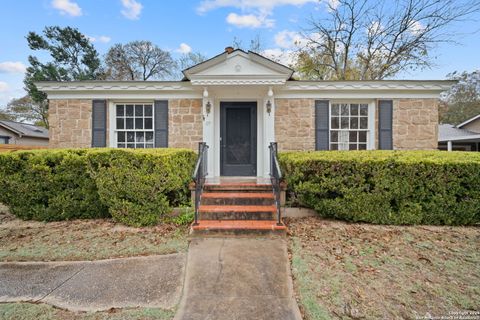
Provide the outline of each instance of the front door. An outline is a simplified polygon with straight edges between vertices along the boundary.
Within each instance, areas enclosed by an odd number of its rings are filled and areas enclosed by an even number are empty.
[[[220,102],[221,115],[220,124],[221,128],[220,133],[221,146],[220,159],[222,176],[256,176],[257,144],[257,130],[256,126],[257,122],[256,112],[257,106],[257,102]]]

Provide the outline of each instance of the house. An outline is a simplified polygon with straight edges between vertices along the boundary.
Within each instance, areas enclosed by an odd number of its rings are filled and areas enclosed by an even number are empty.
[[[439,132],[438,147],[440,150],[457,151],[480,151],[480,114],[479,114],[457,125],[445,124],[439,125]]]
[[[293,70],[255,53],[227,47],[221,54],[183,71],[183,81],[101,81],[37,82],[38,89],[47,93],[50,103],[49,115],[51,147],[103,147],[136,148],[179,147],[197,149],[200,141],[208,144],[208,171],[210,177],[227,176],[269,176],[269,142],[277,141],[279,150],[311,150],[438,149],[438,121],[437,100],[441,92],[446,90],[455,82],[449,81],[421,81],[399,80],[377,81],[297,81],[292,78]]]
[[[25,123],[16,122],[12,121],[0,120],[0,144],[9,144],[31,146],[48,146],[49,142],[49,132],[46,128]]]

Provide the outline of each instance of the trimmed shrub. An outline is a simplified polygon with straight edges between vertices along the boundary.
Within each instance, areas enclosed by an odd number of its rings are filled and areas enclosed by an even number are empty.
[[[320,151],[316,152],[288,152],[279,154],[280,161],[288,187],[288,198],[291,203],[312,208],[321,216],[351,221],[384,224],[398,224],[471,225],[480,223],[480,153],[428,151]]]
[[[138,226],[155,224],[164,213],[170,210],[170,206],[188,203],[188,185],[196,156],[193,151],[180,149],[126,150],[118,149],[58,149],[56,150],[35,150],[0,154],[0,202],[9,206],[11,211],[20,218],[48,221],[84,218],[101,218],[111,216],[117,221],[130,225]]]
[[[20,218],[47,221],[90,218],[99,218],[108,216],[107,208],[101,203],[95,181],[89,176],[85,150],[38,150],[34,151],[24,151],[0,154],[0,202],[8,205],[12,213]]]
[[[100,150],[91,152],[88,159],[91,165],[92,176],[96,182],[101,200],[109,209],[110,213],[115,220],[128,225],[139,226],[156,224],[162,215],[168,213],[171,209],[171,205],[179,205],[188,203],[188,186],[196,157],[193,151],[178,149],[134,150],[136,151],[113,149],[106,153]]]

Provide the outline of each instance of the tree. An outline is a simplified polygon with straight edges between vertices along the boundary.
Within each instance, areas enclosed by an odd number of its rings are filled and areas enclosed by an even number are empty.
[[[189,52],[189,53],[182,55],[178,60],[178,64],[180,71],[184,70],[207,60],[207,57],[202,54],[198,52]]]
[[[113,80],[140,80],[144,81],[152,79],[163,79],[174,74],[176,66],[175,62],[172,58],[170,53],[161,49],[149,41],[134,41],[126,44],[116,44],[110,48],[105,58],[107,78]]]
[[[458,81],[458,83],[452,86],[450,90],[443,95],[441,104],[439,110],[440,123],[458,124],[476,115],[480,114],[480,70],[477,70],[470,73],[466,72],[460,73],[454,72],[446,76],[449,78]]]
[[[56,81],[89,80],[96,79],[102,77],[101,63],[97,52],[86,36],[81,33],[77,29],[69,27],[62,28],[57,26],[50,26],[43,29],[43,36],[33,32],[29,32],[26,38],[30,49],[36,51],[43,50],[48,52],[53,60],[42,64],[36,56],[29,56],[28,59],[30,65],[27,69],[24,81],[25,88],[32,100],[40,105],[46,103],[47,95],[36,88],[34,81]]]
[[[47,128],[49,127],[48,118],[48,105],[46,101],[39,103],[32,101],[30,96],[26,95],[26,96],[16,99],[12,99],[7,105],[5,109],[5,114],[9,116],[7,120],[22,122],[26,122],[30,123]]]
[[[248,47],[244,46],[242,40],[235,36],[232,41],[232,47],[235,49],[241,49],[245,51],[247,50],[250,51],[257,53],[261,53],[264,49],[264,48],[261,37],[258,33],[253,39],[250,39]]]
[[[13,121],[15,120],[13,116],[12,115],[8,113],[8,111],[4,109],[0,109],[0,120],[4,120]]]
[[[337,0],[328,2],[327,18],[312,18],[307,29],[302,34],[307,43],[300,51],[296,67],[302,78],[346,80],[350,79],[371,80],[390,78],[402,71],[429,68],[433,66],[433,50],[438,43],[453,42],[455,34],[450,31],[452,24],[464,20],[480,10],[480,2],[476,0],[400,0],[393,3],[388,0]]]

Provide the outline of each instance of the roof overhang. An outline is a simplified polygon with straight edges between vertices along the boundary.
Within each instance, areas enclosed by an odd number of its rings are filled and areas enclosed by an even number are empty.
[[[438,98],[441,92],[449,89],[456,82],[451,81],[435,80],[392,80],[370,81],[287,81],[283,84],[274,85],[272,79],[268,79],[269,82],[263,82],[238,76],[235,80],[238,85],[247,82],[251,85],[243,85],[239,87],[228,85],[220,85],[219,82],[205,81],[200,85],[194,85],[189,81],[82,81],[60,82],[35,82],[37,88],[47,94],[49,99],[122,99],[193,98],[202,98],[202,90],[204,86],[214,86],[219,90],[247,90],[256,88],[255,83],[259,89],[261,84],[267,84],[274,87],[275,98],[334,99],[390,99],[413,98]],[[233,83],[226,79],[226,83]]]
[[[457,128],[461,128],[466,125],[480,118],[480,114],[478,115],[477,115],[461,123],[456,126]]]
[[[2,122],[0,122],[0,127],[4,127],[3,128],[12,132],[16,134],[20,137],[24,136],[24,133],[20,131],[19,131],[12,127],[7,124],[6,124]]]
[[[191,84],[195,86],[222,85],[282,85],[293,76],[293,70],[283,65],[268,59],[251,51],[247,52],[237,49],[230,53],[225,52],[210,59],[185,70],[183,72],[186,79],[190,80]]]
[[[476,134],[478,135],[472,135],[460,136],[451,138],[443,139],[439,139],[438,142],[446,142],[450,141],[454,142],[458,141],[465,142],[480,142],[480,134]]]
[[[276,97],[285,97],[287,96],[295,98],[323,98],[328,99],[343,98],[347,99],[351,98],[380,99],[422,98],[439,98],[439,94],[449,89],[457,81],[443,80],[352,80],[348,81],[287,81],[286,85],[280,88],[280,92],[276,94]]]

